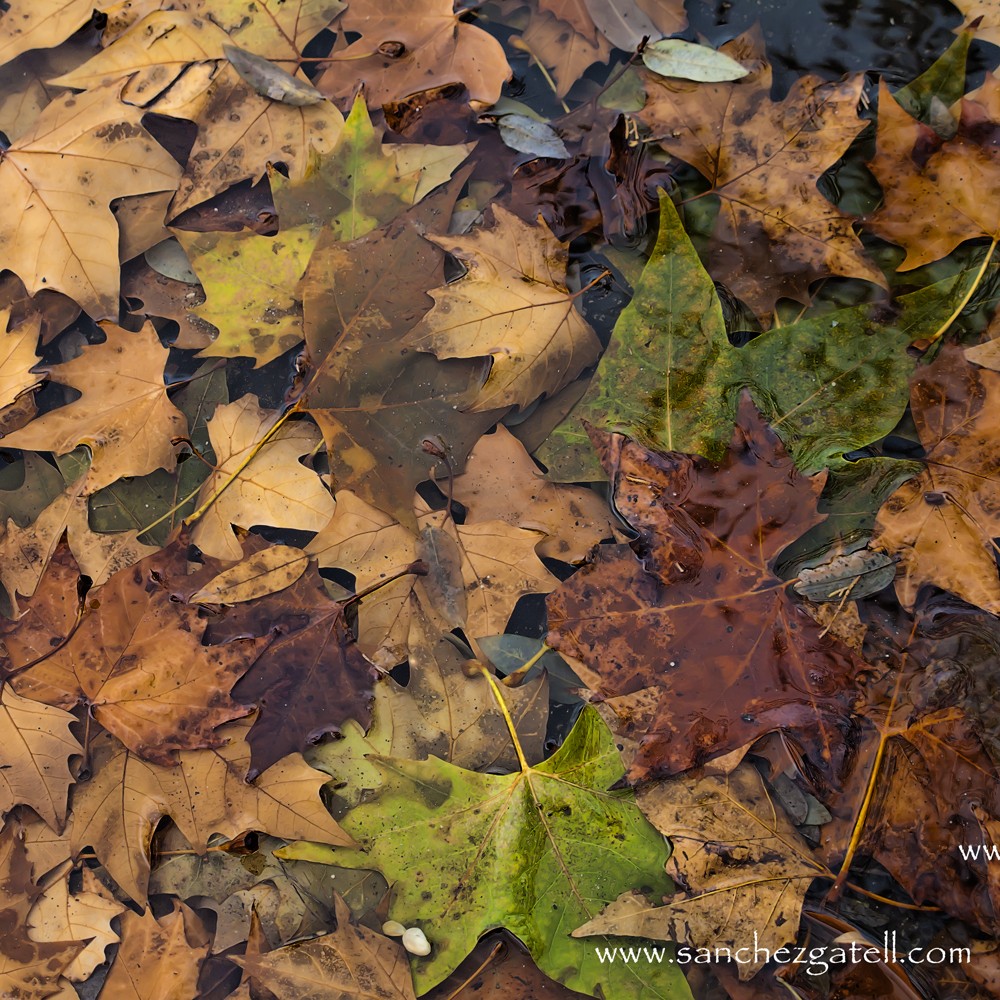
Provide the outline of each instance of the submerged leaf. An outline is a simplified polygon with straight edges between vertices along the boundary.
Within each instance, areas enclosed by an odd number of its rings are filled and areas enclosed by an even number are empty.
[[[701,82],[720,82],[739,79],[749,74],[749,70],[727,54],[708,47],[676,38],[669,38],[648,43],[642,50],[642,60],[646,67],[661,76],[678,78]]]

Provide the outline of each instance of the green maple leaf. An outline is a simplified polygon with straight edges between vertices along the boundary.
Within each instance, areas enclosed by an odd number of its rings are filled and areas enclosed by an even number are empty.
[[[626,889],[642,886],[657,899],[672,890],[664,869],[669,853],[665,842],[637,808],[631,789],[609,790],[625,774],[612,734],[594,708],[586,707],[562,747],[548,760],[509,775],[482,774],[462,769],[432,757],[420,762],[369,755],[384,780],[367,801],[350,811],[341,823],[363,849],[341,850],[300,842],[278,852],[281,856],[381,871],[393,887],[389,916],[407,926],[420,926],[433,946],[429,956],[411,961],[418,994],[444,980],[470,952],[481,934],[502,926],[521,938],[544,973],[574,990],[607,998],[683,998],[691,996],[679,967],[671,963],[601,964],[596,953],[599,947],[635,943],[617,939],[574,939],[569,934]]]

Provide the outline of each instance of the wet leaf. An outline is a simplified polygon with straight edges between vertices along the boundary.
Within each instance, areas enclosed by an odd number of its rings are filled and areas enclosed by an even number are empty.
[[[70,835],[74,854],[91,847],[120,887],[139,903],[145,902],[149,873],[149,853],[152,834],[161,817],[169,815],[196,853],[204,853],[213,833],[231,838],[254,829],[287,839],[305,836],[327,843],[343,845],[353,842],[329,816],[318,794],[327,777],[306,765],[299,754],[286,757],[249,784],[250,749],[245,741],[249,720],[227,725],[220,735],[229,742],[205,752],[181,751],[175,767],[162,767],[142,760],[106,733],[94,739],[92,746],[92,779],[77,786]]]
[[[223,45],[223,52],[243,79],[252,86],[261,95],[296,107],[312,105],[323,101],[324,97],[309,84],[296,78],[268,60],[233,45]]]
[[[643,988],[670,993],[679,971],[668,965],[626,970],[598,963],[592,942],[579,942],[567,934],[635,879],[637,872],[662,892],[668,886],[662,869],[667,853],[662,838],[643,820],[628,791],[607,791],[623,773],[611,734],[592,708],[586,709],[562,748],[549,760],[507,776],[470,773],[433,758],[423,762],[374,758],[385,779],[371,800],[349,812],[343,824],[365,849],[357,852],[331,851],[312,845],[293,845],[280,851],[282,856],[324,860],[345,866],[376,867],[396,884],[389,915],[407,926],[420,925],[433,946],[430,956],[411,960],[417,990],[425,992],[453,971],[487,928],[502,925],[526,942],[540,968],[556,980],[592,994],[599,986],[607,996],[638,997]]]
[[[574,305],[574,298],[566,288],[566,251],[543,222],[533,228],[499,206],[493,206],[495,225],[490,229],[478,229],[466,237],[432,237],[433,241],[460,259],[468,270],[462,279],[431,291],[436,306],[403,341],[407,345],[443,358],[491,357],[489,376],[471,408],[480,411],[516,404],[524,407],[536,399],[545,385],[551,392],[569,382],[597,357],[600,342]]]
[[[711,185],[708,193],[720,199],[720,210],[709,254],[713,274],[761,316],[769,313],[780,296],[808,302],[808,284],[820,277],[839,274],[885,285],[885,277],[866,256],[848,217],[826,199],[815,185],[820,175],[841,156],[866,125],[855,112],[863,81],[859,75],[840,83],[826,83],[815,77],[800,77],[782,103],[770,99],[771,67],[759,59],[757,41],[745,35],[720,49],[741,64],[759,67],[736,83],[696,84],[646,75],[647,104],[638,115],[664,150],[695,167]]]
[[[540,157],[550,157],[560,159],[568,158],[569,154],[562,140],[552,127],[527,116],[518,114],[507,114],[498,118],[498,126],[502,139],[507,146],[517,151]]]
[[[280,591],[293,584],[305,571],[308,565],[308,558],[302,550],[291,546],[275,545],[263,549],[240,562],[235,566],[216,576],[203,587],[188,597],[190,603],[208,603],[231,604],[247,602]]]
[[[675,38],[658,40],[646,45],[642,51],[642,61],[646,67],[659,75],[701,82],[721,82],[740,79],[750,71],[723,52]]]
[[[617,435],[600,437],[601,457],[613,482],[616,508],[639,533],[635,552],[626,545],[599,546],[595,558],[548,599],[549,645],[586,663],[589,673],[582,678],[609,700],[649,690],[651,709],[625,732],[643,739],[630,775],[673,774],[744,744],[772,728],[799,732],[807,743],[813,764],[822,770],[832,766],[838,753],[837,721],[853,707],[853,677],[862,664],[850,650],[830,637],[793,601],[770,567],[782,548],[820,518],[813,508],[826,476],[805,477],[798,472],[778,440],[744,394],[738,425],[725,460],[719,465],[678,453],[654,454]],[[708,657],[715,667],[709,675],[690,666]],[[594,604],[596,594],[603,594],[599,611]]]
[[[108,205],[113,198],[176,188],[180,168],[139,123],[140,111],[118,104],[115,85],[82,94],[57,98],[42,113],[34,127],[6,150],[0,163],[0,196],[9,210],[0,226],[0,265],[16,272],[32,295],[44,288],[63,292],[78,302],[94,319],[117,319],[119,283],[117,258],[118,228]]]
[[[1000,417],[1000,374],[964,361],[961,350],[946,345],[932,365],[917,369],[911,381],[911,407],[926,454],[926,467],[920,476],[903,484],[883,505],[876,524],[875,545],[899,559],[899,575],[895,584],[901,604],[912,610],[921,587],[931,583],[995,614],[1000,612],[1000,585],[995,562],[993,537],[1000,533],[995,508],[993,471],[997,462],[997,423]]]

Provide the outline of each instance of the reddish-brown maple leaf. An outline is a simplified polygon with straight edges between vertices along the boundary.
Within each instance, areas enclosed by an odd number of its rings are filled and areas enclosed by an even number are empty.
[[[835,726],[851,709],[853,679],[861,664],[850,649],[824,632],[789,594],[789,586],[770,570],[780,551],[823,517],[815,509],[826,475],[799,475],[777,436],[765,425],[746,392],[741,402],[737,427],[726,458],[720,464],[678,453],[656,454],[619,435],[594,435],[614,487],[615,505],[640,535],[634,544],[600,546],[595,559],[548,598],[549,644],[583,661],[591,676],[583,677],[607,699],[622,698],[622,706],[640,706],[625,730],[643,739],[630,775],[634,778],[677,773],[777,728],[801,730],[812,763],[823,771],[838,760],[840,741],[833,736]]]
[[[266,641],[235,642],[207,647],[200,640],[205,627],[196,608],[172,600],[168,580],[183,578],[186,568],[186,546],[177,543],[120,572],[90,593],[82,620],[68,640],[35,666],[14,677],[13,687],[23,696],[68,709],[79,703],[87,704],[97,721],[143,758],[164,765],[175,763],[175,750],[214,747],[220,742],[213,731],[220,725],[248,712],[228,695],[233,685],[256,658]],[[46,592],[43,596],[60,606],[50,617],[58,618],[67,604],[64,594]]]
[[[373,695],[374,669],[357,647],[345,620],[345,605],[328,598],[314,564],[295,584],[277,593],[232,608],[222,620],[210,626],[205,636],[210,643],[227,642],[239,637],[276,633],[276,637],[233,692],[241,701],[257,703],[261,710],[247,739],[252,751],[250,778],[288,754],[305,749],[323,734],[337,730],[346,719],[353,719],[366,728],[370,721],[370,705]]]

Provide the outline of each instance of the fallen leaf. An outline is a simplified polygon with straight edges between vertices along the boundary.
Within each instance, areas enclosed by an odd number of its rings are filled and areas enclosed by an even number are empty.
[[[128,909],[121,920],[121,943],[101,991],[109,997],[113,996],[122,1000],[159,1000],[166,997],[196,996],[198,992],[198,977],[202,964],[209,952],[211,935],[199,916],[186,905],[175,899],[170,912],[157,919],[150,909],[140,915]]]
[[[281,760],[251,783],[247,781],[251,753],[245,738],[251,722],[246,720],[224,726],[219,735],[229,742],[215,749],[179,752],[176,767],[163,767],[143,761],[107,733],[92,739],[92,779],[77,784],[69,833],[74,854],[91,847],[120,887],[138,902],[145,903],[150,868],[149,852],[152,835],[161,817],[169,815],[196,854],[205,854],[211,834],[231,838],[255,829],[287,840],[306,836],[328,844],[346,845],[353,841],[330,817],[318,794],[328,777],[308,766],[297,753]]]
[[[7,63],[18,55],[31,49],[53,47],[62,42],[90,20],[93,12],[93,0],[43,0],[28,7],[6,8],[0,18],[0,64]]]
[[[813,764],[823,772],[835,766],[841,740],[833,738],[839,721],[852,709],[854,677],[862,665],[851,650],[829,636],[789,597],[787,584],[773,575],[771,565],[784,547],[821,518],[814,508],[826,475],[802,476],[744,393],[737,428],[725,460],[719,465],[678,453],[656,454],[616,435],[599,438],[603,462],[613,481],[615,507],[638,533],[635,550],[626,545],[600,546],[593,559],[548,599],[549,645],[586,663],[590,676],[581,677],[608,700],[648,689],[656,709],[624,735],[643,737],[631,776],[671,775],[740,746],[775,727],[801,734]],[[709,658],[714,668],[708,676],[695,665]]]
[[[727,775],[697,772],[672,780],[645,785],[635,799],[643,813],[673,846],[666,870],[680,888],[663,906],[639,893],[624,894],[595,918],[573,932],[574,936],[617,935],[682,942],[694,949],[724,947],[736,952],[752,940],[761,950],[737,965],[740,979],[749,980],[765,965],[765,956],[796,940],[805,895],[814,879],[830,872],[814,858],[812,849],[768,791],[757,769],[746,761]]]
[[[25,427],[3,438],[6,447],[64,454],[83,444],[93,452],[86,488],[91,493],[124,476],[140,476],[161,468],[170,471],[176,467],[176,447],[172,439],[187,437],[187,421],[170,400],[162,377],[169,351],[162,346],[151,323],[147,322],[137,334],[110,323],[101,325],[107,340],[86,349],[80,356],[66,363],[45,368],[51,380],[80,390],[80,398],[40,416]]]
[[[742,64],[758,67],[736,83],[701,84],[667,80],[650,73],[644,77],[648,100],[638,115],[664,150],[692,165],[710,182],[709,194],[722,200],[719,217],[708,253],[712,273],[758,314],[767,315],[781,296],[808,303],[810,283],[829,274],[863,279],[885,287],[883,273],[868,260],[847,216],[821,194],[815,183],[867,125],[856,112],[863,82],[860,74],[841,83],[826,83],[815,77],[799,77],[782,103],[770,100],[771,67],[758,56],[758,42],[750,35],[724,45],[720,51]]]
[[[60,832],[66,817],[68,790],[75,780],[69,766],[69,757],[83,754],[83,749],[69,728],[75,717],[57,708],[24,698],[7,687],[0,695],[0,813],[7,814],[14,806],[22,803],[31,806],[52,829]]]
[[[482,361],[440,363],[431,356],[403,348],[400,341],[433,303],[424,289],[443,283],[442,252],[420,236],[412,219],[401,219],[346,245],[322,237],[307,269],[302,291],[309,362],[302,401],[323,432],[333,476],[339,490],[347,490],[412,524],[413,493],[417,485],[444,465],[424,449],[424,440],[444,440],[452,469],[458,473],[471,445],[499,418],[500,410],[470,416],[460,412],[471,400],[483,377]]]
[[[1000,532],[995,503],[994,470],[998,461],[997,428],[1000,417],[1000,374],[967,362],[959,348],[946,345],[932,364],[917,370],[911,381],[911,410],[927,457],[923,474],[901,485],[884,504],[877,518],[874,545],[899,559],[896,589],[901,604],[912,610],[922,586],[935,585],[995,614],[1000,613],[1000,583],[995,562],[993,538]]]
[[[217,726],[247,712],[227,693],[260,652],[264,643],[246,641],[211,647],[202,646],[200,639],[204,626],[194,608],[172,601],[166,580],[184,573],[183,547],[148,557],[133,567],[118,572],[101,588],[91,592],[86,612],[71,637],[38,664],[18,674],[12,683],[17,693],[67,709],[81,702],[87,705],[94,718],[146,759],[170,766],[178,749],[218,746]]]
[[[4,151],[0,166],[0,197],[9,209],[0,228],[0,265],[17,273],[32,296],[44,288],[66,293],[95,319],[118,319],[119,305],[118,230],[108,203],[115,197],[175,189],[181,172],[176,162],[138,123],[142,113],[117,102],[117,84],[80,94],[60,96],[45,108],[32,129]]]
[[[311,155],[307,170],[287,181],[272,173],[271,186],[282,229],[307,225],[327,229],[331,238],[341,242],[355,240],[401,214],[448,179],[473,148],[472,144],[448,145],[382,144],[383,130],[373,127],[364,99],[357,97],[332,151]]]
[[[322,102],[325,98],[309,84],[294,77],[270,61],[236,46],[224,45],[223,52],[243,79],[253,87],[258,94],[297,107],[306,106]]]
[[[303,421],[288,422],[258,447],[279,420],[280,412],[261,409],[255,395],[249,393],[231,404],[217,406],[208,428],[218,465],[202,486],[198,500],[200,505],[216,497],[194,528],[191,539],[206,555],[233,562],[241,558],[242,551],[232,525],[250,529],[256,523],[308,531],[318,531],[327,523],[334,510],[333,498],[319,476],[299,461],[301,456],[313,453],[320,441],[315,427]]]
[[[32,880],[32,866],[26,855],[24,843],[14,824],[7,823],[0,832],[0,905],[9,923],[0,941],[0,991],[14,998],[47,997],[58,991],[58,978],[84,947],[77,941],[35,942],[29,937],[27,927],[28,913],[41,892]]]
[[[436,305],[402,343],[444,358],[491,357],[492,363],[486,382],[470,408],[480,411],[511,405],[527,406],[545,391],[553,392],[571,381],[597,357],[600,347],[597,337],[574,305],[574,297],[565,286],[567,253],[542,220],[534,228],[497,205],[492,206],[496,226],[461,237],[429,237],[436,244],[459,258],[468,270],[464,278],[430,291]]]
[[[260,937],[251,930],[251,942],[244,957],[234,959],[250,980],[268,989],[281,1000],[285,998],[314,996],[323,1000],[414,1000],[415,996],[405,952],[399,943],[354,922],[350,910],[340,896],[334,893],[336,931],[265,953],[253,945]]]
[[[252,751],[252,769],[257,774],[287,754],[305,750],[325,734],[336,731],[350,717],[367,724],[374,672],[347,628],[344,605],[329,598],[314,566],[287,589],[231,611],[205,633],[208,642],[227,642],[239,637],[274,635],[273,639],[233,692],[236,697],[261,709],[248,738]]]
[[[254,357],[256,368],[267,364],[301,342],[303,337],[301,306],[293,291],[303,274],[316,243],[316,235],[309,227],[301,226],[272,237],[263,237],[247,229],[237,233],[176,233],[204,287],[208,301],[191,311],[197,316],[216,327],[219,332],[217,338],[199,353],[199,357]]]
[[[611,52],[611,46],[603,35],[598,32],[581,0],[572,11],[563,11],[571,16],[564,18],[544,10],[533,11],[530,21],[522,36],[523,42],[537,59],[551,69],[556,82],[556,96],[562,98],[566,95],[588,67],[597,62],[607,63]]]
[[[265,175],[269,164],[279,162],[285,165],[293,182],[305,176],[312,151],[325,154],[336,146],[344,125],[343,115],[329,102],[297,108],[259,96],[228,63],[215,72],[209,86],[187,99],[162,100],[153,107],[160,113],[198,121],[199,130],[170,209],[170,217],[174,218],[243,180],[258,181]]]
[[[721,51],[675,38],[654,41],[644,47],[642,54],[642,60],[645,66],[658,75],[701,82],[721,82],[743,78],[749,71],[734,59]]]
[[[516,151],[530,154],[536,157],[547,157],[561,159],[569,159],[569,154],[563,141],[552,127],[546,123],[522,114],[506,114],[498,117],[497,122],[501,137],[507,146]]]
[[[673,34],[683,29],[687,22],[682,5],[670,0],[649,0],[645,3],[638,3],[634,0],[583,0],[591,17],[601,31],[615,47],[630,52],[636,50],[644,38],[656,39],[665,34]]]
[[[35,901],[28,915],[28,933],[32,940],[39,942],[62,941],[85,942],[85,947],[61,973],[72,982],[85,982],[99,965],[104,965],[106,948],[120,941],[119,935],[111,928],[111,921],[127,910],[126,906],[115,899],[90,869],[84,867],[82,873],[82,886],[76,891],[70,892],[70,866],[66,863],[64,873],[46,886],[43,892]]]
[[[730,344],[718,296],[669,198],[663,196],[658,240],[630,304],[621,312],[611,341],[583,398],[535,455],[548,467],[550,478],[570,482],[603,478],[583,423],[621,431],[656,450],[693,452],[718,461],[723,457],[731,437],[739,393],[746,386],[801,468],[808,472],[844,465],[843,455],[889,434],[905,413],[906,399],[901,380],[913,370],[915,360],[906,350],[912,342],[936,335],[975,286],[980,268],[972,267],[897,299],[891,314],[868,302],[804,318],[785,326],[769,330],[739,349]]]
[[[38,362],[36,351],[40,327],[40,320],[30,318],[15,328],[7,330],[10,314],[9,310],[0,310],[0,329],[7,332],[0,334],[0,410],[11,404],[22,394],[40,383],[42,377],[30,371]]]
[[[231,604],[247,602],[283,590],[296,582],[308,568],[308,558],[301,549],[285,545],[269,546],[241,561],[235,566],[219,574],[188,598],[189,603],[206,603]]]
[[[890,94],[885,82],[881,83],[875,155],[869,166],[883,188],[884,204],[866,221],[875,233],[907,249],[906,257],[898,269],[907,271],[947,255],[964,240],[980,236],[1000,237],[1000,216],[988,194],[1000,169],[1000,161],[988,136],[1000,116],[1000,81],[991,73],[978,90],[962,99],[958,129],[953,137],[945,141],[902,109]]]
[[[668,886],[663,870],[667,852],[662,838],[642,817],[628,791],[607,791],[623,775],[612,735],[593,709],[586,708],[562,747],[549,760],[507,776],[468,772],[434,758],[422,762],[381,757],[373,758],[385,780],[368,801],[352,810],[342,822],[364,849],[351,852],[304,844],[283,848],[278,855],[381,870],[395,887],[388,915],[406,926],[421,926],[433,949],[428,957],[411,959],[416,989],[423,994],[450,974],[472,949],[481,932],[503,926],[524,941],[541,969],[557,981],[592,994],[600,987],[605,996],[638,997],[642,989],[668,994],[677,987],[679,970],[670,964],[652,965],[648,969],[600,964],[592,944],[571,938],[568,931],[596,914],[601,906],[640,878],[662,893]]]
[[[368,101],[376,107],[417,93],[452,83],[464,83],[471,101],[491,106],[499,99],[502,85],[512,74],[501,44],[487,32],[460,19],[451,0],[425,0],[416,8],[406,0],[353,0],[337,23],[341,31],[360,34],[360,38],[333,52],[315,86],[333,98],[349,97],[361,83]]]
[[[470,452],[464,473],[454,478],[453,495],[466,509],[466,523],[471,524],[494,520],[499,520],[521,528],[542,532],[546,535],[535,547],[540,556],[570,562],[581,562],[593,545],[611,535],[609,506],[601,495],[590,489],[553,483],[547,479],[517,439],[501,423],[493,434],[484,435]]]

